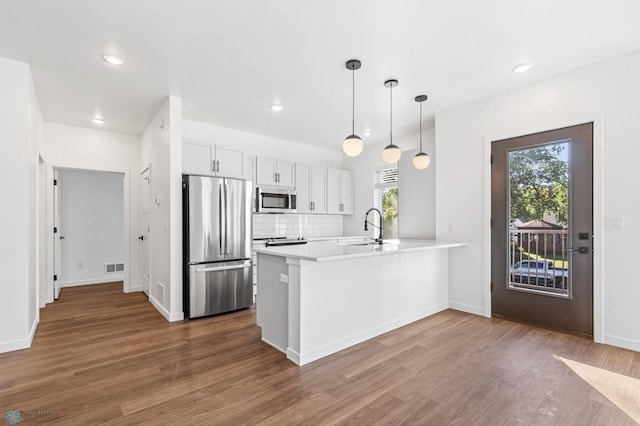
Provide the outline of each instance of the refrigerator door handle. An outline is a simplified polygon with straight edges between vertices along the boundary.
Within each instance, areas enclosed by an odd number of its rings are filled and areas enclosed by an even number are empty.
[[[244,269],[252,267],[251,263],[241,265],[225,266],[212,267],[196,269],[195,272],[198,273],[210,272],[221,271],[229,270]]]
[[[225,180],[224,187],[224,197],[225,201],[224,212],[225,221],[224,244],[224,256],[228,255],[228,235],[230,231],[229,229],[230,217],[229,203],[228,194],[228,186]]]
[[[223,206],[222,207],[223,200],[222,187],[222,183],[220,183],[219,186],[218,196],[219,200],[218,206],[219,208],[218,217],[219,233],[219,245],[221,254],[224,254],[223,249],[223,220],[222,216]]]

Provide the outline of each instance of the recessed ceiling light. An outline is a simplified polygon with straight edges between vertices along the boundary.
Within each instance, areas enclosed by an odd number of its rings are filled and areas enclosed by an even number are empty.
[[[283,106],[279,104],[273,104],[268,107],[272,110],[272,111],[277,112],[281,111],[283,108]]]
[[[122,58],[116,55],[103,53],[101,56],[104,61],[112,65],[123,65],[126,61]]]
[[[93,117],[91,121],[95,124],[101,125],[105,123],[104,119],[103,119],[99,117]]]
[[[366,130],[363,132],[363,136],[366,137],[367,137],[371,136],[371,132],[370,130]]]
[[[532,64],[528,63],[521,63],[513,68],[512,71],[516,73],[522,73],[527,72],[532,69]]]

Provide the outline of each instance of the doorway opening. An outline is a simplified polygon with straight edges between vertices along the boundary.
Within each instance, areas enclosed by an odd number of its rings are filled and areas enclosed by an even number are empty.
[[[593,122],[561,129],[493,142],[491,148],[492,161],[491,176],[491,297],[492,315],[501,316],[570,332],[593,336]]]
[[[56,165],[47,165],[47,257],[46,262],[47,278],[45,303],[49,303],[58,298],[61,289],[67,287],[114,282],[122,282],[124,292],[129,291],[129,267],[130,263],[129,236],[129,171],[113,170],[103,170]]]

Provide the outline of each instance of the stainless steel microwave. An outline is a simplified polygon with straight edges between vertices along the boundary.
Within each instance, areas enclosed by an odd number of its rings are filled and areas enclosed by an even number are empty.
[[[293,189],[258,187],[256,190],[256,212],[261,213],[296,213],[296,194]]]

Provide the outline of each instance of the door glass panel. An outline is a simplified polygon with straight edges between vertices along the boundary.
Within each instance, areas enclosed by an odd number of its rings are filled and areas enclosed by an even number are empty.
[[[569,140],[532,147],[508,151],[509,235],[507,243],[508,263],[508,271],[507,288],[511,290],[534,292],[540,294],[567,298],[571,297],[570,263],[568,240],[570,214],[569,207]]]

